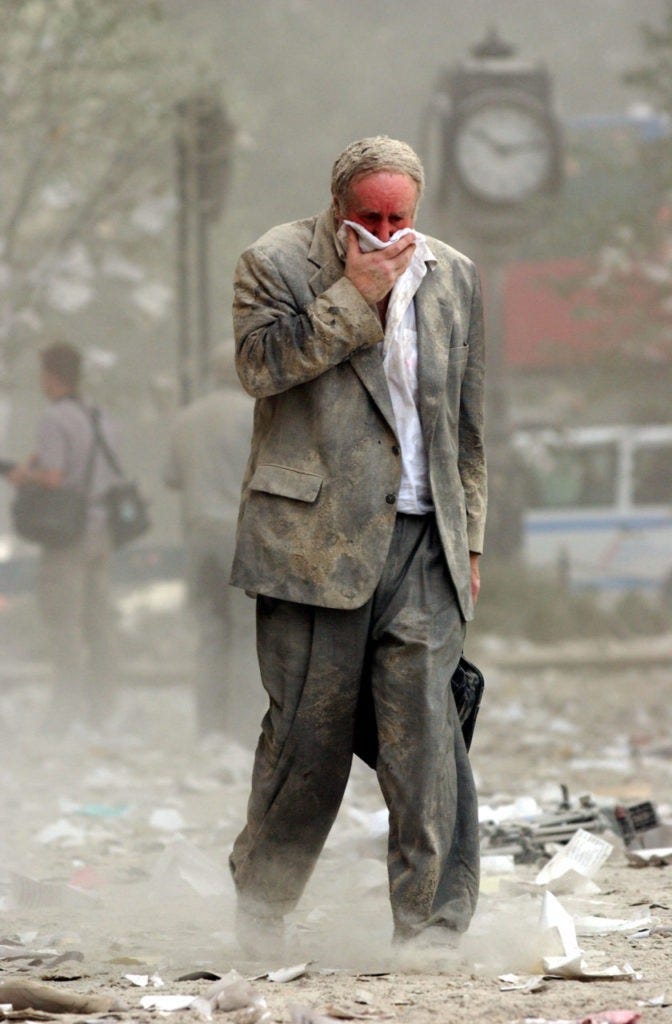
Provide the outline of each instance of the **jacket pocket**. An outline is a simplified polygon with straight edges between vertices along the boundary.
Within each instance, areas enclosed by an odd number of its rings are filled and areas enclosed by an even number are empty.
[[[250,481],[250,489],[309,503],[313,503],[317,498],[322,485],[322,477],[315,474],[304,472],[281,466],[269,464],[262,464],[257,467]]]
[[[449,369],[455,366],[462,366],[466,361],[469,355],[470,347],[467,343],[466,345],[452,347],[448,349],[449,359]]]

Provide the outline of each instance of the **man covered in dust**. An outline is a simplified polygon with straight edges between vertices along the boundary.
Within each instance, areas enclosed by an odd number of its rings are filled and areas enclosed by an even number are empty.
[[[283,916],[296,906],[338,811],[349,775],[362,696],[372,697],[378,748],[376,772],[389,812],[388,872],[395,940],[445,941],[468,926],[477,898],[479,853],[475,788],[450,686],[478,591],[486,499],[483,423],[484,358],[481,296],[477,273],[470,260],[445,244],[413,230],[425,177],[417,154],[403,142],[376,136],[350,144],[333,164],[331,207],[317,216],[271,229],[243,254],[236,270],[234,308],[237,371],[245,389],[256,399],[252,447],[243,487],[232,582],[256,595],[258,655],[269,704],[257,749],[246,826],[235,842],[230,861],[238,898],[237,926],[241,943],[271,946],[282,938]]]

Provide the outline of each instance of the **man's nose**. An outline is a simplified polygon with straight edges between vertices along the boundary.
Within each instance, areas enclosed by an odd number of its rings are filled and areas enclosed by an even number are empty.
[[[378,226],[376,233],[376,235],[380,241],[384,242],[388,242],[393,233],[390,224],[385,222],[381,222]]]

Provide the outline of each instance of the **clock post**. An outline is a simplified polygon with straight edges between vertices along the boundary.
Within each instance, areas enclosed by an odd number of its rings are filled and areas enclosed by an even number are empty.
[[[510,427],[504,356],[503,290],[504,268],[523,239],[548,220],[562,181],[562,137],[553,105],[551,78],[545,66],[518,60],[515,49],[493,29],[470,52],[470,57],[443,74],[430,103],[425,144],[427,168],[434,194],[430,198],[435,232],[475,258],[483,278],[488,346],[487,397],[488,447],[491,482],[488,551],[507,557],[519,550],[522,534],[522,499],[518,496],[516,460],[510,441]]]

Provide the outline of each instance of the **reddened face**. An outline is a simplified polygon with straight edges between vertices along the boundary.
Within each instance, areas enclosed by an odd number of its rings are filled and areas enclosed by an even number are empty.
[[[418,188],[413,179],[402,173],[382,171],[367,174],[353,180],[344,203],[344,209],[340,210],[335,206],[337,225],[344,219],[351,220],[361,225],[383,242],[387,242],[396,231],[414,226],[418,197]]]

